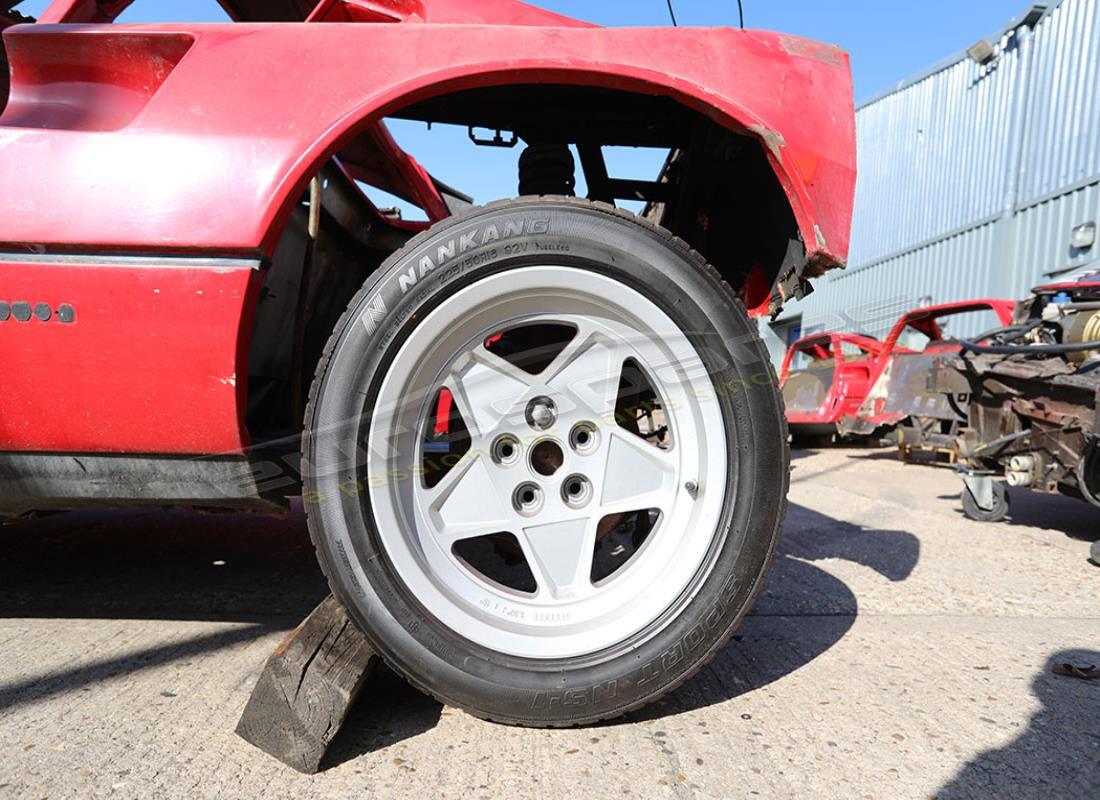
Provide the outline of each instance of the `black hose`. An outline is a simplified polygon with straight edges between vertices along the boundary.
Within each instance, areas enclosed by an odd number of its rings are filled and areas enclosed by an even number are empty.
[[[1100,341],[1076,343],[1021,345],[983,345],[967,340],[960,340],[961,349],[983,353],[1007,355],[1016,354],[1065,354],[1093,350],[1100,350]]]
[[[952,393],[947,393],[946,395],[947,403],[958,418],[958,421],[965,422],[968,420],[968,411],[960,407],[956,394]]]
[[[1017,339],[1041,326],[1044,322],[1040,319],[1025,323],[1000,327],[991,330],[974,337],[973,341],[978,342],[982,342],[997,336],[1008,337],[1005,341],[1011,341]]]

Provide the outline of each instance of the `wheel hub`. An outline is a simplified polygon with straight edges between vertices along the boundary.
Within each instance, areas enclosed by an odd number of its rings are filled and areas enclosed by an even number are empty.
[[[564,463],[565,457],[561,447],[554,440],[542,440],[531,449],[531,466],[534,472],[543,477],[553,476]]]
[[[565,267],[530,267],[483,279],[440,304],[412,333],[396,357],[380,391],[379,407],[396,409],[391,415],[375,413],[370,430],[369,468],[370,505],[389,560],[425,608],[458,633],[495,650],[533,658],[560,658],[595,652],[635,634],[679,600],[711,549],[726,488],[725,432],[713,385],[694,347],[662,310],[634,290],[597,273]],[[527,330],[571,329],[545,358],[514,357],[505,345]],[[461,452],[453,447],[458,438],[433,439],[437,396],[446,389],[464,426]],[[414,479],[379,482],[370,476],[395,474],[412,453]],[[421,478],[436,461],[445,465],[443,475],[430,487]],[[547,347],[535,341],[527,350]]]

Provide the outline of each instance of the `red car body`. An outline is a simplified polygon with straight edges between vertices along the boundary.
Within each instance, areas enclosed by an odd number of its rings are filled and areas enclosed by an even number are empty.
[[[897,320],[883,344],[883,352],[875,363],[867,393],[855,412],[841,420],[840,429],[843,434],[867,435],[881,427],[895,425],[910,416],[936,415],[933,407],[945,403],[944,395],[927,390],[925,376],[929,373],[932,359],[961,351],[957,340],[945,336],[941,321],[953,316],[985,311],[993,312],[1002,326],[1011,323],[1015,306],[1014,300],[978,299],[930,306],[910,311]],[[901,337],[909,328],[923,335],[929,340],[921,351],[897,346]]]
[[[1090,273],[1086,273],[1077,280],[1069,281],[1058,281],[1053,283],[1040,285],[1032,289],[1032,294],[1040,296],[1052,296],[1063,292],[1071,295],[1084,289],[1090,289],[1100,286],[1100,271]]]
[[[786,354],[781,368],[779,381],[784,400],[789,427],[794,435],[830,435],[836,432],[836,425],[845,416],[854,413],[863,401],[870,386],[871,376],[885,345],[872,337],[849,333],[821,333],[804,337],[791,345]],[[793,360],[800,355],[808,357],[812,363],[804,369],[792,369]]]
[[[723,245],[722,230],[734,216],[721,199],[684,208],[676,232],[698,249],[738,288],[749,308],[769,308],[801,293],[807,279],[845,262],[854,189],[854,124],[848,56],[836,48],[777,33],[716,29],[603,29],[510,0],[223,0],[234,24],[107,25],[130,3],[56,0],[37,24],[4,26],[2,43],[10,69],[10,93],[0,119],[0,361],[5,389],[0,395],[0,449],[20,478],[18,508],[64,507],[73,484],[55,485],[57,460],[39,474],[30,456],[87,456],[80,469],[109,476],[101,486],[74,490],[103,503],[166,497],[154,482],[135,480],[124,492],[102,456],[157,457],[162,467],[178,456],[216,457],[219,463],[249,464],[250,447],[272,434],[249,421],[249,408],[258,401],[254,368],[266,358],[299,359],[294,340],[262,306],[271,298],[270,276],[312,181],[323,172],[325,192],[356,211],[398,244],[428,224],[397,221],[355,194],[357,180],[418,204],[432,222],[450,214],[455,197],[391,139],[382,119],[395,115],[509,129],[509,106],[492,98],[552,97],[590,109],[590,98],[610,98],[623,109],[600,144],[667,143],[627,114],[636,106],[659,123],[663,108],[712,126],[759,153],[759,168],[746,183],[748,193],[768,191],[792,227],[744,250]],[[609,180],[601,197],[595,174],[588,179],[598,200],[623,196],[625,182]],[[308,288],[310,313],[327,302],[325,286]],[[206,489],[192,487],[176,498],[203,505]],[[251,485],[237,504],[260,504]],[[673,205],[650,186],[651,200]]]

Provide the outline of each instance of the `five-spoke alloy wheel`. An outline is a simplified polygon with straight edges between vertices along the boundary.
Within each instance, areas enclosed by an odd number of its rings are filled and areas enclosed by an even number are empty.
[[[306,504],[318,554],[335,591],[382,654],[411,681],[446,701],[499,721],[539,725],[574,724],[612,717],[650,701],[684,681],[724,643],[751,602],[776,546],[787,484],[785,429],[772,371],[742,306],[698,256],[660,229],[613,210],[578,201],[525,199],[483,208],[433,227],[391,258],[357,297],[328,345],[311,398],[305,445]]]

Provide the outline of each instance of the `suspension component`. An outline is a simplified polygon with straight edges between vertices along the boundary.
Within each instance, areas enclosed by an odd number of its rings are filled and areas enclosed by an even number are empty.
[[[554,195],[575,196],[575,160],[568,146],[564,144],[546,143],[535,143],[528,146],[521,155],[519,161],[519,195]]]

